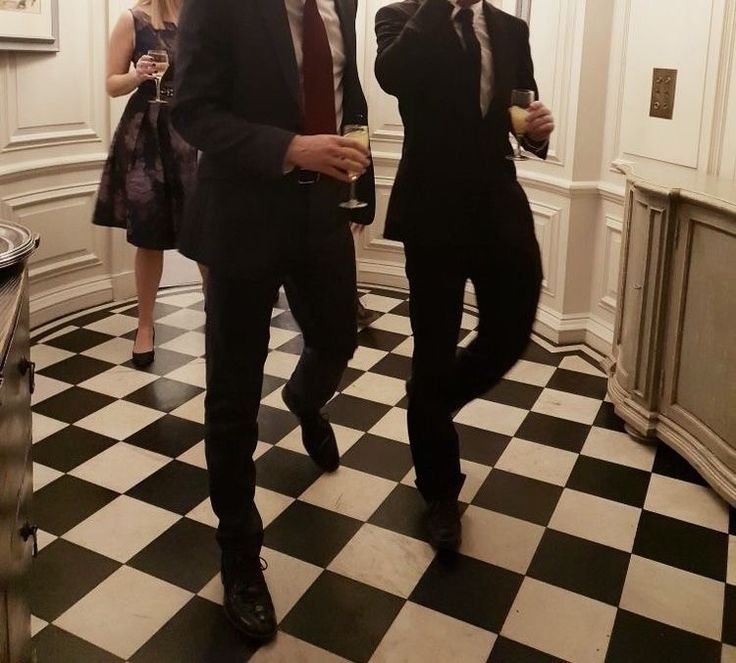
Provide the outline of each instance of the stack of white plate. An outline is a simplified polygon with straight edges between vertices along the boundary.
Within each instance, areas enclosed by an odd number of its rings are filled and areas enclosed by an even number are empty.
[[[0,221],[0,270],[19,263],[26,259],[38,246],[39,242],[39,237],[23,226],[5,221]]]

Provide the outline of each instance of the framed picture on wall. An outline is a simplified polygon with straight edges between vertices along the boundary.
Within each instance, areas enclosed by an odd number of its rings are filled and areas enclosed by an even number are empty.
[[[517,0],[516,15],[524,20],[528,24],[530,20],[531,10],[531,0]]]
[[[59,47],[58,38],[58,0],[0,0],[0,50],[25,51],[58,51]]]

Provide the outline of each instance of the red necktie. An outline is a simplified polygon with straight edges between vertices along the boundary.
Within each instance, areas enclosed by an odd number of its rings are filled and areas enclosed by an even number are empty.
[[[304,5],[303,26],[303,56],[302,67],[304,94],[304,131],[306,135],[321,134],[335,134],[337,130],[332,53],[326,29],[315,0],[306,0]]]

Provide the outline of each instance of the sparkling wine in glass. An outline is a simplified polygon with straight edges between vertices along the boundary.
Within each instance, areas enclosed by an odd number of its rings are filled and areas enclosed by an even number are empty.
[[[520,161],[528,160],[528,157],[524,156],[521,151],[521,142],[526,130],[528,111],[529,106],[535,101],[535,94],[533,90],[519,89],[513,89],[511,95],[510,106],[509,110],[511,119],[512,129],[516,139],[516,147],[514,155],[506,156],[509,160]]]
[[[165,74],[169,67],[169,57],[167,51],[163,50],[149,50],[147,54],[152,58],[154,66],[154,70],[153,74],[156,85],[156,97],[149,102],[151,103],[162,104],[166,104],[167,102],[161,99],[160,93],[161,91],[161,82]]]
[[[369,134],[369,127],[363,124],[348,124],[343,129],[343,136],[359,143],[367,149],[370,147]],[[347,209],[358,209],[365,208],[368,204],[357,199],[356,188],[356,183],[360,176],[358,173],[349,173],[350,181],[350,199],[340,204],[340,207]]]

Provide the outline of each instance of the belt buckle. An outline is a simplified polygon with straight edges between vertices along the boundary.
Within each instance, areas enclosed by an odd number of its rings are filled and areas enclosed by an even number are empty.
[[[300,169],[298,173],[298,179],[297,177],[298,184],[303,185],[310,185],[314,184],[318,182],[320,178],[320,173],[314,171],[302,170]]]

